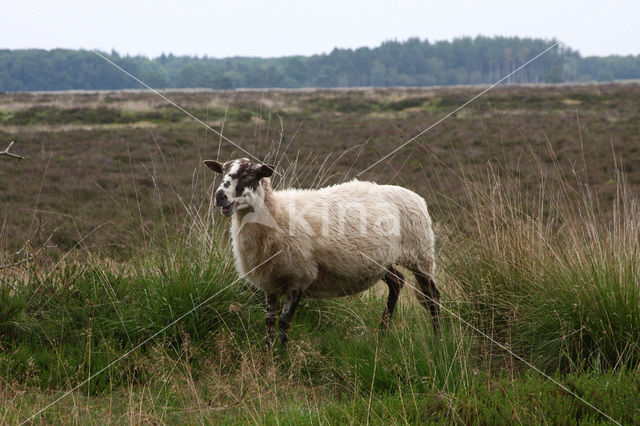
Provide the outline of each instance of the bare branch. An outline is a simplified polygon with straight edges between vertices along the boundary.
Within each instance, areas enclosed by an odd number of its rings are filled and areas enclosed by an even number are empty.
[[[18,161],[20,161],[25,158],[24,157],[20,155],[9,152],[14,143],[14,141],[11,141],[7,148],[3,151],[0,151],[0,156],[7,156],[18,159]]]

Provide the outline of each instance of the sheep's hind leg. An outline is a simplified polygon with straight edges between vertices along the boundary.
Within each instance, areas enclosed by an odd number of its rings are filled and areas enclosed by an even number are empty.
[[[266,317],[265,321],[266,327],[266,344],[268,348],[272,348],[273,344],[275,332],[276,319],[278,306],[278,295],[271,293],[265,293],[266,303]]]
[[[288,340],[288,332],[296,309],[300,299],[300,290],[294,288],[287,291],[287,295],[280,317],[279,325],[281,336],[281,343],[284,348]]]
[[[440,321],[439,317],[440,311],[440,294],[432,277],[419,271],[413,271],[419,286],[419,291],[416,292],[419,302],[427,309],[431,312],[435,332],[438,333],[440,328]]]
[[[391,266],[387,268],[388,271],[382,280],[389,286],[389,293],[387,302],[380,325],[380,329],[386,329],[390,323],[399,295],[401,289],[404,283],[404,276],[398,270]]]

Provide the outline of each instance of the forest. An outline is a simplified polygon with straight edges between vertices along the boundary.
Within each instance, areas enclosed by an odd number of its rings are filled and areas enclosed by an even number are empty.
[[[113,90],[142,88],[140,84],[105,61],[105,57],[153,88],[206,88],[223,90],[241,88],[296,88],[313,87],[328,88],[351,87],[435,86],[484,84],[496,82],[552,46],[553,48],[505,80],[503,84],[598,82],[640,78],[640,56],[582,57],[579,52],[554,40],[512,37],[491,37],[477,36],[435,42],[413,38],[403,41],[387,41],[374,48],[336,49],[327,54],[270,58],[242,57],[220,58],[167,55],[152,58],[86,50],[52,49],[0,50],[0,92],[55,90]]]

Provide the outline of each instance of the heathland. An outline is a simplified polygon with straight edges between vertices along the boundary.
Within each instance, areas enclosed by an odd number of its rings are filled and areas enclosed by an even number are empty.
[[[140,91],[0,93],[0,150],[14,140],[13,151],[26,157],[22,162],[0,156],[0,417],[4,423],[24,420],[75,389],[39,415],[49,422],[258,423],[563,423],[638,422],[640,335],[640,236],[638,202],[640,186],[640,84],[500,86],[411,140],[479,92],[477,87],[319,90],[168,91],[163,93],[194,117],[176,109],[154,93]],[[426,198],[436,227],[438,262],[437,280],[443,294],[444,327],[440,336],[432,335],[429,316],[404,293],[391,331],[377,331],[387,289],[383,284],[362,295],[329,301],[305,301],[294,319],[289,350],[272,353],[263,347],[263,302],[260,295],[238,277],[231,262],[226,220],[211,207],[215,176],[200,165],[203,159],[249,156],[278,165],[276,186],[318,187],[356,178],[406,186]],[[409,141],[397,154],[384,156]]]

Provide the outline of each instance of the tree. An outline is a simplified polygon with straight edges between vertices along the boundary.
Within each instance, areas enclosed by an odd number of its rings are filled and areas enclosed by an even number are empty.
[[[565,81],[563,75],[563,71],[561,66],[556,65],[552,67],[550,73],[545,76],[545,80],[544,81],[548,83],[561,83]]]
[[[387,78],[387,70],[384,64],[378,62],[374,62],[371,71],[371,85],[375,87],[386,86]]]
[[[215,89],[285,87],[310,87],[367,86],[473,84],[494,83],[524,64],[539,53],[555,45],[556,40],[509,37],[490,37],[476,36],[432,43],[414,37],[405,41],[387,41],[375,48],[335,49],[328,54],[274,58],[256,58],[236,57],[223,59],[165,54],[153,59],[140,56],[124,56],[113,50],[99,53],[151,86],[161,88],[182,87],[206,87]],[[139,84],[91,51],[60,49],[47,50],[37,49],[16,50],[0,49],[0,91],[60,90],[81,89],[85,90],[139,88]],[[537,83],[543,81],[558,83],[566,81],[610,81],[614,79],[640,79],[640,55],[597,57],[583,57],[561,43],[509,77],[508,83]]]
[[[283,73],[290,82],[286,87],[299,87],[304,86],[307,79],[307,67],[305,62],[303,58],[299,57],[292,57],[290,58],[285,58],[283,66]]]
[[[600,82],[609,82],[613,81],[614,77],[612,72],[606,69],[600,69],[596,77],[596,80]]]

